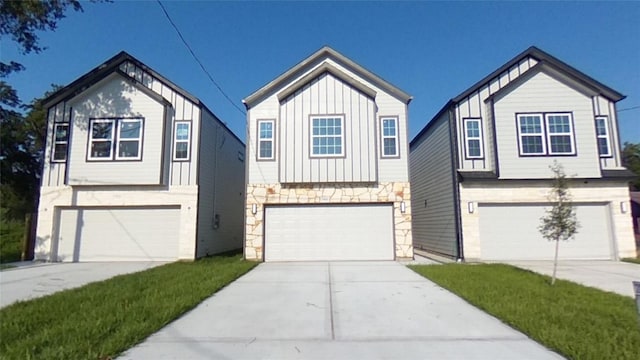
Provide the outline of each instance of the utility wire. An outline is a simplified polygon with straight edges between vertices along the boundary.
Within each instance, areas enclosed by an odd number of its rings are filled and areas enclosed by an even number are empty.
[[[621,109],[618,110],[618,112],[626,111],[631,110],[637,109],[640,108],[640,104],[639,106],[635,106],[627,108]]]
[[[161,1],[157,0],[157,2],[161,8],[165,15],[167,19],[170,23],[178,35],[181,40],[188,50],[192,56],[209,79],[220,92],[239,112],[246,116],[246,112],[239,107],[224,91],[221,87],[213,78],[211,74],[207,70],[199,59],[194,52],[191,47],[183,36],[181,32],[168,13]]]

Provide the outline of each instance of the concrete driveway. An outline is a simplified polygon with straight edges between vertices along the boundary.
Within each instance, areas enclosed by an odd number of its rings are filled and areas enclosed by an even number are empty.
[[[192,311],[122,355],[124,359],[414,359],[557,359],[561,357],[396,262],[317,262],[313,263],[264,263],[202,303]]]
[[[599,260],[591,261],[558,261],[557,278],[572,281],[584,285],[601,289],[607,291],[614,292],[622,295],[634,297],[634,293],[632,281],[640,281],[640,265],[623,262]],[[506,263],[546,275],[551,276],[553,271],[553,261],[510,261]]]
[[[0,272],[0,308],[21,300],[27,300],[51,294],[63,290],[78,287],[93,282],[104,280],[118,275],[136,272],[163,264],[163,262],[90,262],[85,263],[22,263],[17,267],[4,270]]]

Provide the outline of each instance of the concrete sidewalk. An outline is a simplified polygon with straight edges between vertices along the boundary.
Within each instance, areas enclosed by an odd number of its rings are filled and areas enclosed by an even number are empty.
[[[566,260],[558,262],[557,273],[557,278],[572,281],[584,285],[601,289],[602,290],[613,292],[626,296],[634,297],[634,293],[632,281],[640,281],[640,265],[631,263],[601,260],[583,261],[571,261]],[[508,261],[507,263],[521,268],[530,270],[545,275],[551,276],[553,271],[553,261]]]
[[[17,267],[4,270],[0,272],[0,307],[4,307],[18,301],[23,301],[51,294],[59,291],[77,287],[93,282],[104,280],[119,275],[141,271],[166,263],[160,262],[102,262],[68,263],[20,262]]]
[[[255,269],[202,303],[192,311],[122,355],[123,359],[394,359],[557,359],[561,357],[400,264],[393,262],[318,262],[314,263],[262,263]]]

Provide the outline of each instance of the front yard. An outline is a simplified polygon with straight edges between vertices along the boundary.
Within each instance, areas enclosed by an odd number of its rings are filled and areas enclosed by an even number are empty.
[[[116,356],[144,339],[198,304],[205,299],[254,267],[258,263],[243,261],[240,255],[232,256],[218,256],[191,262],[177,262],[154,268],[138,273],[118,276],[114,278],[29,301],[17,303],[0,310],[0,358],[5,359],[106,359]]]
[[[554,286],[550,285],[549,277],[536,274],[532,272],[501,264],[479,264],[475,265],[455,264],[445,265],[420,265],[410,266],[413,270],[465,299],[470,303],[494,316],[547,347],[570,359],[640,359],[640,325],[634,299],[584,286],[559,279]]]

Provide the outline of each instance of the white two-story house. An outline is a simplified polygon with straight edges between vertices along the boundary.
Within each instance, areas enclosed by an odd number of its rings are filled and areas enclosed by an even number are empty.
[[[540,219],[552,205],[548,197],[554,175],[548,167],[555,161],[560,162],[568,176],[572,177],[570,188],[580,227],[575,239],[560,244],[559,257],[565,259],[614,259],[635,255],[627,182],[631,173],[622,166],[615,104],[624,96],[554,57],[532,46],[447,103],[410,143],[410,169],[412,190],[413,238],[415,248],[457,259],[488,260],[550,259],[554,256],[553,245],[539,234]]]
[[[47,133],[35,248],[35,259],[54,261],[175,260],[195,258],[242,247],[244,183],[244,144],[199,100],[125,52],[121,52],[43,101],[48,114]]]
[[[247,109],[247,169],[245,255],[247,259],[262,261],[344,260],[387,260],[412,257],[410,190],[408,172],[407,107],[411,99],[409,95],[329,47],[325,46],[243,100]]]

